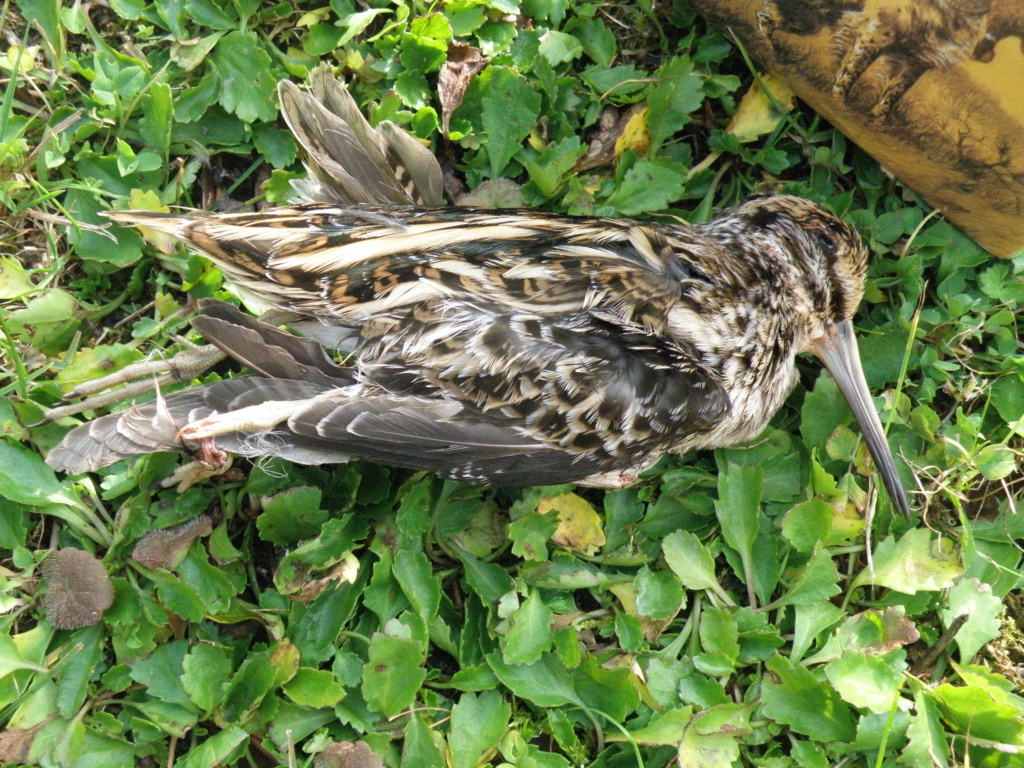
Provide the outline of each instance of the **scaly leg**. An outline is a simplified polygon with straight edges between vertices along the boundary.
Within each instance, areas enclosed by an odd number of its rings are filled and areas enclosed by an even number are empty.
[[[222,351],[212,344],[182,351],[172,358],[146,361],[133,364],[106,376],[79,384],[65,395],[65,399],[84,398],[80,401],[46,410],[43,420],[49,422],[87,410],[95,409],[120,400],[136,396],[175,383],[195,378],[210,367],[226,357]],[[153,378],[154,374],[165,374]]]

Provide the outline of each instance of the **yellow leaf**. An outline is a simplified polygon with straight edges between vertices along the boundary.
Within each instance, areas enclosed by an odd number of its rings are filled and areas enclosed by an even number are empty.
[[[39,50],[39,46],[31,46],[24,48],[20,46],[16,46],[8,49],[6,53],[0,60],[0,66],[3,70],[17,74],[25,75],[32,71],[35,66],[35,61]]]
[[[566,493],[555,497],[542,499],[537,508],[538,513],[545,514],[553,510],[558,514],[559,523],[552,538],[555,543],[575,549],[590,555],[594,554],[606,541],[600,518],[587,501],[573,493]]]
[[[648,110],[646,107],[631,116],[615,143],[615,157],[618,158],[625,150],[632,150],[640,155],[646,155],[650,147],[650,137],[647,119]]]
[[[305,13],[296,23],[296,27],[311,27],[324,21],[330,14],[330,9],[325,7],[317,10]]]
[[[170,211],[169,207],[162,205],[159,196],[152,190],[131,189],[129,196],[130,207],[134,210],[141,210],[166,213]]]
[[[170,212],[169,207],[162,205],[160,199],[154,191],[150,190],[131,189],[129,196],[129,203],[132,210],[160,212],[166,213]],[[159,250],[164,253],[173,253],[177,248],[177,240],[167,233],[157,231],[141,225],[138,229],[146,240],[151,243]]]
[[[771,133],[787,113],[792,110],[794,103],[794,92],[780,79],[770,74],[761,75],[760,82],[755,81],[742,99],[736,113],[726,129],[727,132],[736,136],[740,142],[750,142],[765,134]],[[770,92],[770,96],[762,87],[762,85]]]

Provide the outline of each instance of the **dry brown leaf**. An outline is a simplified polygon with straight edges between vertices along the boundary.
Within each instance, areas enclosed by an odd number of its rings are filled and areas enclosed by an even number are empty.
[[[55,715],[51,715],[35,726],[24,728],[14,727],[0,733],[0,765],[11,765],[25,763],[28,759],[32,744],[37,733]]]
[[[47,585],[47,591],[42,600],[48,621],[57,629],[73,629],[98,624],[104,611],[112,605],[114,594],[112,585],[102,562],[89,552],[72,547],[53,551],[42,563],[42,576]]]
[[[325,749],[315,756],[313,762],[315,768],[384,768],[383,760],[369,746],[366,742],[360,741],[354,742],[342,741],[328,744]]]
[[[201,515],[175,527],[150,532],[141,538],[132,552],[132,559],[148,568],[172,570],[180,564],[193,540],[197,537],[211,535],[213,528],[212,519],[206,515]]]
[[[645,104],[635,104],[622,114],[613,107],[606,108],[600,115],[597,131],[589,139],[589,146],[586,154],[572,170],[577,173],[601,167],[613,165],[623,150],[632,149],[642,154],[649,148],[649,139],[646,117],[647,108]],[[631,137],[625,139],[628,129]],[[646,146],[643,138],[646,134]],[[624,142],[620,148],[619,141]]]
[[[323,578],[307,580],[303,583],[289,585],[290,598],[298,602],[310,602],[320,595],[329,587],[337,583],[354,583],[358,574],[359,562],[351,553],[347,553]]]
[[[466,90],[473,77],[487,65],[487,58],[482,56],[480,49],[461,42],[454,41],[449,45],[447,61],[440,71],[438,81],[438,91],[442,109],[442,134],[447,137],[451,115],[462,103]]]

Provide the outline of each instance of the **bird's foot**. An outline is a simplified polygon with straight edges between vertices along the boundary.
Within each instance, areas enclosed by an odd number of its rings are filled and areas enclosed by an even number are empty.
[[[161,486],[165,488],[176,486],[177,493],[182,493],[198,482],[207,478],[220,476],[228,472],[232,465],[233,457],[215,447],[212,440],[202,442],[197,454],[196,459],[180,467],[170,476],[161,481]]]
[[[52,422],[61,418],[97,408],[178,382],[192,379],[225,357],[224,353],[212,344],[181,351],[172,358],[145,361],[133,364],[106,376],[79,384],[65,395],[65,399],[85,398],[76,402],[46,410],[43,422]]]

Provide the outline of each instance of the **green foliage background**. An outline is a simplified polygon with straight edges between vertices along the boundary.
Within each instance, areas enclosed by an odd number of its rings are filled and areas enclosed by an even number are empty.
[[[1020,445],[1024,429],[1024,361],[1017,324],[1024,297],[1024,259],[994,261],[811,112],[797,109],[756,142],[742,143],[724,129],[756,75],[740,50],[679,2],[591,3],[560,0],[268,4],[247,0],[111,0],[110,5],[20,0],[2,5],[0,64],[0,286],[4,400],[0,401],[0,621],[0,760],[45,766],[300,765],[338,765],[336,741],[362,742],[359,766],[569,766],[1014,766],[1024,764],[1021,609]],[[134,231],[100,229],[105,208],[174,205],[220,208],[287,199],[289,180],[302,174],[295,143],[278,119],[273,87],[281,77],[299,81],[322,59],[338,66],[373,120],[393,119],[446,155],[468,189],[497,177],[517,180],[523,204],[561,212],[629,216],[671,215],[695,223],[755,192],[780,191],[818,199],[858,226],[874,255],[866,299],[858,318],[864,369],[922,519],[896,520],[869,480],[870,462],[832,380],[804,361],[802,383],[766,434],[753,445],[666,460],[637,488],[605,493],[558,487],[496,492],[365,464],[312,469],[269,461],[179,493],[157,485],[182,459],[164,454],[114,465],[97,476],[57,479],[40,458],[77,419],[36,424],[71,385],[182,344],[193,297],[232,297],[216,269],[187,252],[159,255]],[[58,546],[96,552],[113,580],[116,600],[96,627],[57,631],[44,619],[38,563]],[[649,139],[602,168],[575,173],[605,109],[646,104]],[[436,80],[452,40],[472,44],[490,59],[451,119],[450,146],[442,146]],[[192,543],[174,570],[151,570],[129,557],[141,536],[202,515],[212,516],[213,533]],[[955,639],[939,637],[966,612]]]

